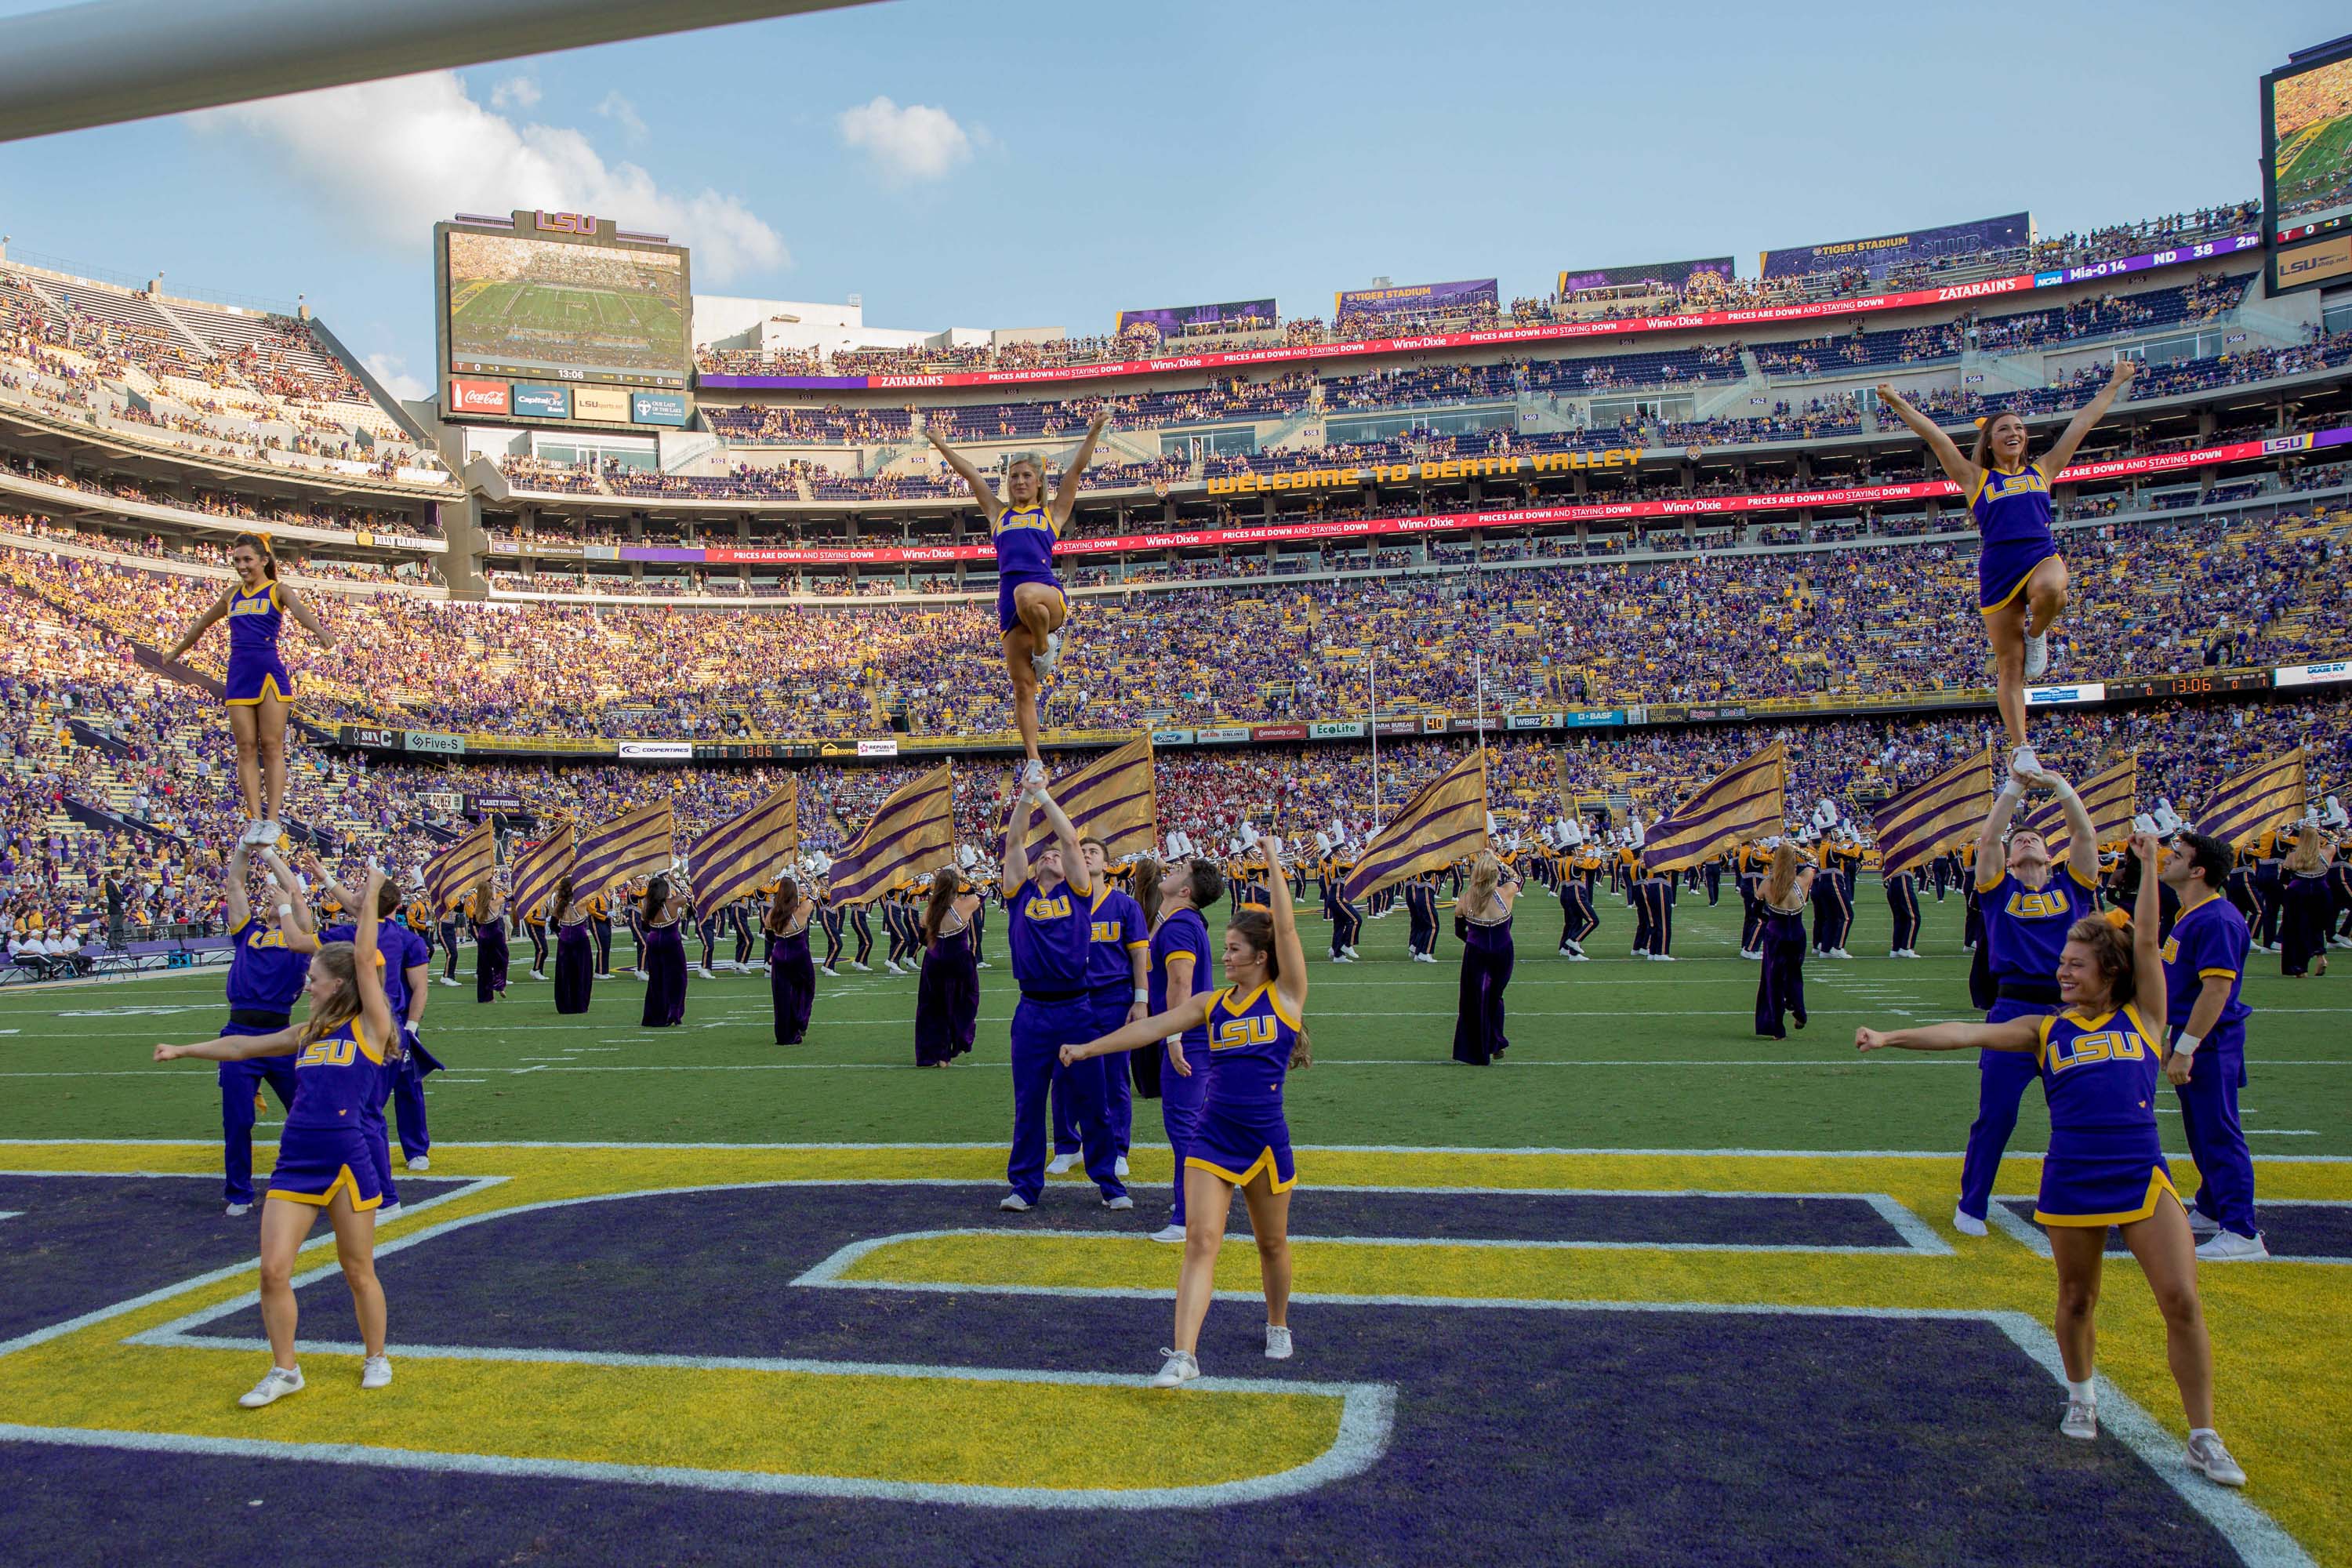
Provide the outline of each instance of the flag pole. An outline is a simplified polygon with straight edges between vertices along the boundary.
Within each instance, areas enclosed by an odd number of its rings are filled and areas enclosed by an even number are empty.
[[[1378,742],[1380,717],[1378,700],[1378,675],[1379,655],[1376,647],[1370,654],[1370,723],[1371,741],[1371,767],[1375,798],[1374,833],[1384,825],[1384,810],[1381,792]]]

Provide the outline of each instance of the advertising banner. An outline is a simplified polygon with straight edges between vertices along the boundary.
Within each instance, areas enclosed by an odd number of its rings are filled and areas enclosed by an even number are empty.
[[[1533,731],[1562,727],[1563,716],[1561,712],[1515,713],[1507,715],[1504,727],[1509,731]]]
[[[465,810],[478,816],[489,813],[514,814],[522,810],[522,802],[519,796],[509,794],[467,795]]]
[[[1195,731],[1191,728],[1164,728],[1153,730],[1150,734],[1154,746],[1189,746],[1195,742]]]
[[[337,738],[340,742],[348,745],[399,750],[401,744],[400,732],[383,728],[365,726],[339,725]]]
[[[618,753],[623,760],[658,761],[688,761],[692,759],[693,750],[691,743],[683,742],[660,742],[624,741],[619,743]]]
[[[2032,215],[2023,212],[1896,234],[1767,251],[1761,256],[1760,273],[1766,279],[1858,267],[1874,279],[1898,267],[1932,261],[1946,256],[2021,247],[2032,242]]]
[[[1416,717],[1381,719],[1375,726],[1377,734],[1382,738],[1415,736],[1422,732],[1421,721]]]
[[[509,384],[503,381],[492,382],[453,378],[449,383],[448,410],[452,416],[473,415],[504,416],[512,412]]]
[[[572,388],[573,416],[579,419],[625,425],[630,421],[629,395],[617,389],[588,386]]]
[[[520,416],[551,419],[566,419],[570,417],[571,390],[561,384],[517,383],[511,388],[513,412]]]
[[[2274,672],[2275,684],[2282,689],[2352,681],[2352,661],[2336,660],[2279,668]]]
[[[2032,707],[2095,704],[2105,700],[2105,688],[2104,683],[2091,682],[2074,685],[2028,687],[2025,690],[2027,704]]]
[[[894,738],[880,739],[860,739],[856,744],[856,754],[863,758],[880,758],[894,757],[898,754],[898,742]]]
[[[1180,340],[1186,337],[1272,329],[1280,323],[1275,299],[1119,311],[1115,331],[1122,336],[1132,334],[1149,340]]]
[[[404,749],[409,752],[446,755],[463,755],[467,749],[466,737],[457,733],[410,731],[404,733]]]
[[[1563,715],[1564,726],[1568,728],[1603,727],[1626,723],[1628,716],[1624,710],[1585,710],[1569,712]]]
[[[1415,285],[1397,286],[1339,292],[1335,297],[1335,321],[1384,316],[1499,308],[1498,279],[1486,279]]]
[[[1250,726],[1250,738],[1256,742],[1302,741],[1308,737],[1308,725],[1302,723],[1274,723]]]
[[[1575,271],[1564,270],[1559,274],[1558,292],[1564,297],[1580,289],[1647,284],[1664,288],[1679,294],[1688,290],[1696,279],[1699,287],[1727,285],[1736,275],[1733,258],[1719,258],[1635,264]]]
[[[630,394],[630,416],[633,423],[683,426],[688,422],[688,408],[685,397],[680,394],[638,392]]]
[[[1198,728],[1195,731],[1195,739],[1199,744],[1222,744],[1248,742],[1252,737],[1251,727],[1244,725]]]
[[[1363,738],[1367,731],[1366,722],[1360,721],[1327,721],[1314,722],[1308,726],[1309,738],[1320,740]]]

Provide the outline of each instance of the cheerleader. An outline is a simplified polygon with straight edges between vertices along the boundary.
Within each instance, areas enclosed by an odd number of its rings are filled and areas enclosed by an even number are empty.
[[[273,886],[268,914],[257,916],[248,891],[250,846],[240,840],[230,852],[223,900],[233,950],[226,980],[227,1021],[219,1031],[223,1037],[277,1036],[289,1026],[292,1004],[303,992],[310,959],[288,942],[297,919],[308,921],[289,872],[281,877],[282,864],[272,850],[262,854]],[[253,1203],[251,1132],[257,1120],[261,1088],[266,1083],[284,1109],[293,1104],[298,1082],[291,1055],[260,1055],[250,1058],[223,1058],[217,1069],[223,1126],[225,1212],[230,1218],[247,1215]]]
[[[772,943],[767,965],[771,984],[776,1042],[779,1046],[796,1046],[803,1042],[811,1016],[814,993],[814,969],[810,958],[808,927],[814,906],[802,896],[796,884],[790,877],[779,879],[762,924]]]
[[[477,1001],[480,1005],[505,999],[509,961],[503,894],[493,876],[480,879],[467,895],[465,910],[475,938]]]
[[[1151,931],[1149,1009],[1153,1017],[1165,1014],[1215,988],[1204,911],[1223,896],[1225,883],[1214,861],[1196,858],[1181,863],[1171,879],[1155,860],[1146,860],[1138,867],[1137,893]],[[1210,1058],[1208,1029],[1204,1022],[1162,1042],[1158,1051],[1158,1086],[1165,1131],[1175,1160],[1171,1220],[1152,1239],[1168,1244],[1185,1240],[1187,1160],[1198,1125]],[[1200,1065],[1189,1073],[1176,1065],[1186,1058]]]
[[[1996,664],[1998,705],[2019,771],[2030,774],[2040,766],[2027,744],[2025,686],[2047,673],[2047,634],[2066,605],[2069,578],[2053,533],[2053,491],[2082,442],[2128,387],[2138,368],[2137,360],[2120,355],[2107,384],[2074,416],[2041,460],[2027,461],[2028,431],[2022,415],[2006,410],[1979,421],[1974,450],[1965,458],[1940,427],[1885,383],[1876,388],[1879,400],[1928,445],[1948,478],[1962,492],[1980,537],[1979,602]]]
[[[298,1251],[323,1207],[334,1230],[340,1264],[352,1292],[364,1353],[360,1386],[373,1390],[389,1385],[393,1371],[385,1349],[386,1304],[373,1268],[374,1213],[382,1198],[361,1117],[395,1027],[386,1002],[377,943],[382,872],[373,870],[360,900],[355,942],[330,944],[310,958],[305,986],[312,1005],[305,1024],[258,1036],[231,1036],[183,1047],[159,1043],[152,1053],[158,1062],[187,1058],[234,1062],[293,1053],[296,1083],[262,1215],[259,1265],[261,1312],[272,1355],[271,1370],[237,1403],[258,1408],[305,1386],[295,1352],[298,1306],[291,1280]]]
[[[1469,883],[1457,905],[1457,930],[1465,939],[1453,1052],[1454,1060],[1469,1065],[1487,1065],[1501,1058],[1509,1045],[1505,1031],[1505,994],[1515,962],[1510,922],[1519,885],[1515,873],[1509,872],[1490,850],[1482,850],[1475,860]]]
[[[584,1014],[589,1009],[597,972],[593,908],[598,900],[581,897],[574,889],[570,876],[561,879],[549,904],[556,929],[554,986],[555,1011],[563,1016]]]
[[[2158,846],[2152,835],[2137,835],[2131,847],[2143,868],[2133,919],[2125,922],[2092,915],[2071,923],[2053,970],[2063,1011],[1986,1024],[1953,1023],[1895,1031],[1856,1030],[1858,1049],[1982,1050],[2014,1054],[2031,1060],[2048,1098],[2051,1131],[2034,1218],[2046,1231],[2059,1286],[2054,1324],[2069,1392],[2060,1432],[2086,1442],[2096,1437],[2095,1315],[2108,1226],[2119,1226],[2165,1321],[2168,1355],[2189,1428],[2185,1459],[2190,1468],[2222,1485],[2243,1486],[2247,1478],[2214,1430],[2211,1350],[2197,1288],[2195,1242],[2161,1149],[2154,1106],[2156,1084],[2166,1051],[2167,985],[2158,940]],[[2087,847],[2095,838],[2079,833],[2074,842]]]
[[[1990,1026],[2056,1013],[2063,999],[2053,977],[2068,932],[2079,917],[2095,910],[2095,882],[2069,858],[2057,875],[2042,836],[2029,829],[2006,832],[2028,783],[2057,792],[2074,845],[2090,846],[2096,841],[2086,810],[2066,780],[2041,770],[2026,775],[2013,765],[1976,840],[1976,885],[1985,933],[1982,958],[1992,993],[1985,1021]],[[1979,1110],[1969,1134],[1953,1226],[1964,1235],[1984,1236],[1992,1187],[2025,1090],[2034,1080],[2034,1068],[2015,1051],[1988,1048],[1979,1054]]]
[[[686,954],[677,924],[688,905],[689,892],[683,883],[664,873],[651,878],[633,910],[639,936],[640,973],[648,980],[640,1026],[648,1028],[674,1027],[682,1022],[687,994]]]
[[[378,893],[378,944],[386,1004],[397,1033],[388,1043],[380,1083],[369,1096],[363,1120],[383,1198],[379,1217],[390,1215],[402,1205],[390,1164],[390,1133],[395,1119],[404,1168],[419,1173],[429,1171],[431,1138],[424,1089],[424,1078],[445,1066],[420,1043],[421,1022],[427,1000],[432,952],[430,942],[395,917],[397,896],[388,884]],[[326,943],[355,942],[357,925],[345,921],[329,925],[314,936],[291,937],[290,943],[313,955]],[[324,889],[331,900],[346,910],[356,910],[363,894],[331,882]]]
[[[2232,858],[2228,846],[2219,839],[2183,829],[2171,837],[2161,861],[2159,895],[2176,895],[2180,913],[2162,947],[2171,1037],[2164,1074],[2176,1091],[2184,1135],[2200,1183],[2189,1205],[2191,1232],[2218,1234],[2197,1249],[2200,1261],[2260,1260],[2269,1256],[2256,1223],[2253,1166],[2240,1117],[2239,1093],[2246,1085],[2245,1025],[2252,1013],[2240,994],[2252,941],[2243,919],[2220,892]]]
[[[929,899],[918,926],[922,951],[914,1026],[916,1066],[945,1068],[955,1057],[972,1050],[981,990],[972,945],[973,924],[983,900],[954,868],[943,867],[935,875]]]
[[[1223,945],[1227,986],[1202,992],[1096,1040],[1062,1047],[1067,1062],[1179,1040],[1166,1048],[1168,1064],[1179,1077],[1208,1069],[1198,1121],[1183,1160],[1186,1205],[1185,1247],[1176,1299],[1172,1343],[1151,1386],[1171,1389],[1200,1376],[1198,1348],[1201,1329],[1214,1291],[1215,1271],[1234,1188],[1243,1193],[1257,1249],[1267,1311],[1264,1354],[1269,1359],[1289,1359],[1294,1348],[1286,1317],[1292,1279],[1286,1214],[1297,1174],[1281,1095],[1287,1072],[1311,1065],[1311,1047],[1303,1018],[1308,977],[1291,900],[1280,898],[1264,910],[1239,910],[1226,928]],[[1194,1064],[1180,1039],[1202,1028],[1209,1036],[1206,1060]],[[1278,875],[1279,841],[1270,834],[1260,840],[1270,881]]]
[[[1022,782],[1041,784],[1046,775],[1039,753],[1038,687],[1058,657],[1069,601],[1052,567],[1055,544],[1066,528],[1087,468],[1110,415],[1098,411],[1069,461],[1050,500],[1045,495],[1045,459],[1034,451],[1013,454],[1005,469],[1006,490],[1002,499],[980,470],[926,426],[922,432],[962,480],[986,518],[994,544],[998,577],[997,598],[1002,645],[1013,689],[1016,722],[1027,761]]]
[[[225,696],[236,746],[239,788],[249,819],[241,841],[251,847],[278,842],[287,788],[285,732],[297,689],[278,649],[283,616],[291,615],[324,649],[332,649],[334,641],[289,587],[282,584],[267,535],[241,532],[234,536],[227,558],[237,578],[164,656],[164,664],[177,663],[215,622],[227,618],[231,633]]]
[[[1788,1037],[1784,1019],[1791,1016],[1799,1030],[1807,1025],[1802,973],[1806,944],[1804,914],[1817,873],[1792,842],[1783,840],[1772,852],[1769,867],[1759,889],[1759,929],[1757,942],[1761,963],[1756,1005],[1755,1026],[1757,1035],[1780,1040]]]

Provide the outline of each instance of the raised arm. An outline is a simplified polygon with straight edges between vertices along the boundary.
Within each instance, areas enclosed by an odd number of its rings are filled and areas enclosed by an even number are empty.
[[[312,638],[323,647],[333,647],[334,640],[305,604],[288,584],[281,581],[278,584],[278,596],[282,609],[303,626]]]
[[[1061,1047],[1061,1060],[1066,1065],[1094,1057],[1151,1046],[1204,1024],[1218,993],[1205,992],[1189,997],[1162,1013],[1128,1023],[1115,1030],[1089,1042],[1066,1044]]]
[[[1090,421],[1085,436],[1066,464],[1057,486],[1053,506],[1054,521],[1058,525],[1066,521],[1080,490],[1084,472],[1090,463],[1098,439],[1110,420],[1108,408],[1097,411]]]
[[[2004,775],[2002,786],[1979,832],[1976,846],[1976,883],[1979,892],[2000,882],[2003,871],[2002,841],[2023,792],[2024,779],[2011,770]]]
[[[1034,796],[1054,831],[1062,852],[1066,880],[1076,896],[1089,897],[1093,890],[1090,877],[1085,863],[1077,830],[1059,805],[1041,785],[1034,791]]]
[[[965,482],[974,500],[992,527],[1002,510],[1003,503],[993,486],[977,467],[933,431],[927,422],[922,433],[948,464]]]
[[[2140,876],[2133,913],[2135,1003],[2144,1027],[2161,1050],[2166,1048],[2168,987],[2158,930],[2161,922],[2158,839],[2152,835],[2134,834],[2128,852],[2138,858]]]
[[[224,910],[232,931],[240,928],[253,917],[247,883],[249,871],[249,848],[241,841],[233,848],[227,867],[224,893]]]
[[[2137,373],[2138,361],[2127,355],[2118,360],[2108,384],[2072,418],[2040,462],[2046,482],[2054,486],[2061,472],[2070,464],[2079,447],[2116,402],[2124,394]]]
[[[1979,472],[1976,467],[1937,424],[1912,405],[1890,384],[1881,383],[1876,389],[1879,399],[1895,412],[1901,422],[1926,441],[1949,479],[1962,489],[1964,496],[1972,489]]]
[[[1001,892],[1007,900],[1027,879],[1029,870],[1025,845],[1026,833],[1033,816],[1033,804],[1030,793],[1025,787],[1016,786],[1008,813]]]
[[[1295,1015],[1301,1017],[1308,986],[1307,960],[1296,924],[1295,910],[1280,868],[1281,840],[1271,833],[1261,837],[1259,843],[1270,885],[1268,902],[1280,974],[1275,988]]]
[[[354,969],[361,1003],[361,1016],[372,1039],[390,1045],[398,1021],[392,1017],[383,980],[382,956],[379,945],[379,895],[384,880],[381,870],[372,870],[363,889],[359,909],[355,911]]]
[[[2039,1041],[2039,1018],[2028,1017],[1998,1024],[1958,1022],[1891,1031],[1858,1027],[1855,1037],[1856,1049],[1864,1052],[1884,1048],[1937,1051],[1979,1048],[2018,1052],[2032,1052]]]
[[[265,847],[261,852],[262,860],[280,897],[281,926],[289,935],[295,932],[315,935],[316,923],[307,900],[291,868],[274,849]]]

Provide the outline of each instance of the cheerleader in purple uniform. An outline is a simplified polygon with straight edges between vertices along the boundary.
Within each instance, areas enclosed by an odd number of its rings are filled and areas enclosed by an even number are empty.
[[[973,944],[973,922],[982,900],[954,868],[943,867],[937,873],[919,926],[922,949],[915,1020],[916,1065],[927,1068],[945,1068],[955,1056],[970,1052],[974,1043],[980,989]]]
[[[1885,383],[1876,388],[1880,401],[1927,442],[1952,483],[1960,489],[1980,536],[1979,567],[1979,607],[1993,651],[1999,708],[2019,772],[2031,773],[2040,766],[2027,744],[2025,686],[2048,671],[2047,633],[2066,606],[2070,576],[2053,533],[2053,491],[2080,445],[2133,380],[2138,362],[2120,355],[2107,384],[2074,416],[2041,460],[2027,461],[2028,432],[2023,416],[2007,410],[1979,420],[1974,450],[1965,457],[1934,420],[1918,411]]]
[[[295,943],[307,930],[308,914],[289,873],[272,850],[262,854],[273,882],[268,900],[275,911],[263,918],[252,909],[247,885],[249,847],[241,842],[232,849],[225,889],[225,910],[234,947],[226,984],[229,1017],[222,1037],[274,1037],[288,1028],[292,1002],[303,993],[310,960]],[[298,1084],[291,1055],[262,1055],[250,1058],[224,1058],[217,1068],[222,1105],[226,1214],[232,1218],[247,1215],[253,1201],[251,1133],[257,1119],[260,1088],[266,1082],[284,1108],[292,1104]]]
[[[789,877],[779,879],[762,924],[772,944],[767,963],[772,992],[776,1043],[782,1047],[803,1044],[809,1023],[814,993],[814,970],[809,949],[808,924],[814,906],[801,896],[795,881]]]
[[[1302,1017],[1308,973],[1289,897],[1236,912],[1223,936],[1226,988],[1196,993],[1162,1012],[1060,1053],[1066,1063],[1151,1046],[1201,1028],[1207,1032],[1207,1082],[1196,1127],[1183,1163],[1186,1185],[1185,1248],[1176,1300],[1173,1342],[1151,1386],[1172,1389],[1199,1376],[1198,1337],[1214,1290],[1214,1274],[1234,1189],[1243,1193],[1259,1254],[1267,1313],[1264,1352],[1268,1359],[1287,1359],[1294,1350],[1286,1316],[1292,1279],[1286,1214],[1297,1174],[1282,1100],[1287,1071],[1311,1065],[1310,1045]],[[1271,834],[1261,838],[1268,887],[1280,879],[1279,842]],[[1200,1070],[1180,1046],[1170,1048],[1168,1064],[1179,1077]]]
[[[1040,785],[1045,777],[1039,752],[1037,702],[1040,683],[1058,657],[1061,630],[1068,616],[1068,597],[1053,569],[1053,548],[1068,525],[1085,471],[1110,416],[1104,410],[1094,416],[1049,501],[1045,492],[1045,458],[1034,451],[1015,454],[1005,469],[1005,493],[1002,498],[982,471],[925,425],[922,432],[967,486],[987,520],[997,558],[1000,633],[1007,668],[1014,689],[1015,717],[1027,761],[1023,782]]]
[[[325,945],[310,959],[306,987],[311,1007],[306,1023],[267,1035],[226,1037],[187,1046],[156,1045],[157,1062],[186,1058],[228,1062],[293,1052],[296,1086],[264,1204],[260,1242],[260,1305],[273,1360],[269,1372],[237,1403],[256,1409],[305,1386],[294,1352],[298,1307],[290,1279],[298,1251],[323,1207],[334,1230],[339,1259],[352,1292],[364,1353],[360,1386],[367,1390],[389,1385],[392,1371],[385,1350],[386,1308],[373,1262],[375,1212],[383,1197],[363,1123],[369,1099],[378,1088],[386,1046],[396,1031],[382,977],[377,908],[383,876],[373,871],[360,900],[355,941]]]
[[[1138,864],[1135,888],[1151,932],[1149,1008],[1155,1016],[1215,987],[1204,910],[1223,896],[1224,879],[1215,861],[1195,858],[1181,864],[1171,878],[1156,861],[1147,859]],[[1157,1083],[1165,1130],[1174,1159],[1173,1202],[1169,1224],[1153,1239],[1173,1244],[1186,1236],[1186,1162],[1199,1121],[1207,1074],[1178,1065],[1209,1061],[1209,1033],[1205,1024],[1167,1039],[1160,1047]],[[1139,1066],[1147,1058],[1139,1052],[1131,1059]]]
[[[1952,1023],[1895,1031],[1856,1030],[1858,1049],[1989,1050],[2031,1056],[2048,1100],[2051,1131],[2034,1218],[2045,1230],[2059,1279],[2054,1327],[2069,1391],[2060,1432],[2084,1441],[2096,1437],[2095,1314],[2108,1226],[2119,1226],[2166,1323],[2168,1355],[2190,1430],[2185,1458],[2189,1468],[2222,1485],[2243,1486],[2247,1478],[2214,1430],[2211,1351],[2196,1282],[2195,1241],[2160,1146],[2155,1107],[2156,1087],[2167,1052],[2168,985],[2159,946],[2158,846],[2153,835],[2136,835],[2131,847],[2142,870],[2133,915],[2087,916],[2073,922],[2053,970],[2064,1011],[1987,1024]]]
[[[284,734],[297,689],[278,648],[283,617],[291,615],[325,649],[333,647],[333,640],[289,587],[281,584],[267,534],[239,533],[233,540],[228,558],[238,578],[164,656],[165,663],[178,662],[215,623],[226,618],[230,626],[230,644],[225,695],[237,749],[238,783],[249,820],[241,842],[256,847],[278,841],[287,787]]]

